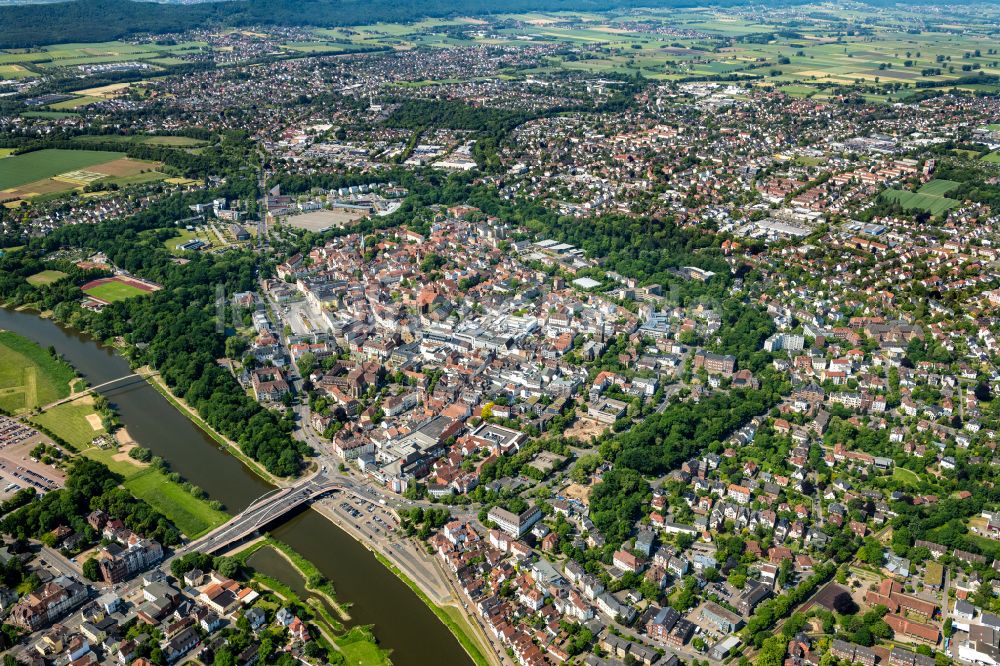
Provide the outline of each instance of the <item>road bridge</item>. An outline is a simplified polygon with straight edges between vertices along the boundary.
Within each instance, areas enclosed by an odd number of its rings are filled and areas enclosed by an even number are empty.
[[[330,479],[319,473],[292,486],[273,490],[259,498],[229,521],[214,530],[176,550],[177,556],[196,551],[211,554],[222,552],[291,512],[322,497],[335,490],[350,490],[350,482],[346,479]]]

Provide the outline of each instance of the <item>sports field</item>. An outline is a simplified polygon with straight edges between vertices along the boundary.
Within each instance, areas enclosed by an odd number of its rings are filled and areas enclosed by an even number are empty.
[[[0,190],[6,190],[61,174],[108,162],[123,157],[122,153],[82,150],[46,149],[9,157],[0,162]]]
[[[27,278],[26,281],[34,286],[41,286],[53,283],[67,276],[67,274],[61,271],[55,270],[44,270]]]
[[[75,380],[75,374],[70,366],[50,356],[48,352],[26,338],[8,331],[0,331],[0,408],[12,412],[27,410],[56,401],[69,395],[71,381]]]
[[[95,438],[108,434],[102,424],[100,416],[93,407],[93,398],[89,395],[71,402],[56,406],[33,418],[32,422],[39,424],[65,441],[79,451],[89,446]]]
[[[81,289],[87,295],[105,302],[110,303],[149,293],[152,289],[146,288],[122,278],[115,277],[96,280],[86,284]]]

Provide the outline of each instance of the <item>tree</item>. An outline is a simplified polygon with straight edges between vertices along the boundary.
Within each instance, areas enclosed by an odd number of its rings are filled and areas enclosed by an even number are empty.
[[[213,662],[213,666],[236,666],[237,662],[236,657],[229,648],[225,646],[218,650],[215,654]]]
[[[233,578],[237,576],[240,570],[240,564],[238,560],[232,557],[224,556],[215,557],[214,564],[215,570],[220,574],[228,578]]]
[[[318,659],[326,657],[326,651],[317,641],[310,641],[305,646],[305,654],[310,657]]]
[[[873,537],[867,537],[859,553],[860,559],[870,565],[878,567],[883,563],[883,549],[881,544]]]
[[[768,638],[764,641],[756,661],[756,666],[782,666],[786,650],[786,643],[783,637],[779,636],[773,636]]]
[[[247,347],[247,343],[246,339],[239,335],[235,335],[227,338],[225,342],[225,353],[228,358],[238,359],[242,353]]]
[[[596,485],[591,495],[590,514],[595,524],[609,540],[620,543],[628,536],[633,524],[641,515],[643,504],[649,491],[648,484],[639,472],[623,467],[616,467],[604,475],[602,482]]]
[[[82,567],[82,573],[89,581],[97,581],[101,579],[100,567],[96,559],[90,556],[84,563]]]
[[[307,378],[312,372],[316,366],[317,357],[313,352],[305,352],[298,358],[297,365],[298,369],[302,377]]]

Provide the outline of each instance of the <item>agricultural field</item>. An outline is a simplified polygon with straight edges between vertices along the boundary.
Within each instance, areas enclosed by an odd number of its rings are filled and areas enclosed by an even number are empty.
[[[0,66],[15,66],[21,68],[21,77],[43,74],[48,70],[64,67],[77,67],[89,65],[128,62],[148,63],[154,65],[161,59],[202,52],[208,45],[203,42],[184,42],[172,45],[133,44],[117,41],[112,42],[63,44],[53,45],[31,50],[15,49],[0,51]]]
[[[61,271],[55,270],[44,270],[27,278],[26,281],[34,286],[39,286],[51,284],[67,276],[67,274]]]
[[[129,89],[134,84],[130,83],[117,83],[80,90],[73,91],[73,95],[88,96],[106,99],[112,99],[119,96]]]
[[[34,74],[21,65],[0,65],[0,80],[17,79],[30,77]]]
[[[991,163],[1000,163],[1000,152],[994,151],[982,157],[981,159],[986,162]]]
[[[82,135],[74,138],[74,142],[91,144],[104,142],[129,143],[185,148],[206,146],[208,142],[187,136],[159,135]]]
[[[355,48],[352,44],[348,44],[328,41],[306,41],[302,42],[290,42],[280,45],[284,49],[300,53],[319,54],[333,54],[340,53]]]
[[[315,30],[316,35],[335,44],[406,49],[421,47],[450,48],[456,45],[550,43],[578,47],[574,51],[548,59],[543,67],[510,73],[516,76],[557,69],[604,74],[638,75],[653,79],[675,80],[690,77],[728,76],[754,79],[759,85],[778,86],[791,96],[806,97],[821,93],[822,88],[862,82],[884,88],[883,94],[868,93],[873,101],[893,102],[900,89],[912,90],[917,82],[944,85],[975,73],[1000,74],[1000,66],[987,21],[964,33],[926,28],[913,34],[900,27],[874,27],[870,35],[844,35],[844,20],[861,21],[865,18],[827,5],[818,5],[823,10],[804,17],[801,12],[776,10],[771,23],[705,8],[677,9],[649,9],[601,14],[578,12],[539,12],[496,16],[502,23],[479,30],[479,22],[468,19],[439,19],[406,24],[382,24]],[[925,19],[896,8],[897,26]],[[982,84],[968,83],[959,86],[970,89],[982,88]],[[461,39],[454,32],[465,32]]]
[[[421,46],[447,48],[464,42],[448,37],[440,31],[444,28],[474,27],[478,22],[473,19],[428,19],[406,24],[394,24],[384,23],[328,29],[317,29],[314,33],[323,38],[330,39],[333,44],[342,45],[347,48],[360,46],[367,47],[389,47],[397,49],[409,49]],[[287,47],[294,48],[294,42]]]
[[[131,183],[165,179],[167,175],[158,171],[159,163],[129,158],[118,152],[79,150],[48,149],[9,157],[0,162],[0,200],[28,199],[42,195],[58,195],[100,181],[123,185]]]
[[[86,284],[81,288],[84,293],[93,298],[109,303],[119,301],[149,293],[152,289],[143,287],[121,278],[116,277],[97,280]]]
[[[103,426],[100,415],[93,408],[93,396],[85,396],[71,402],[56,406],[33,418],[32,421],[64,440],[78,451],[83,449],[90,445],[95,438],[108,434]]]
[[[0,331],[0,408],[11,413],[29,410],[67,397],[70,393],[70,385],[77,377],[69,365],[52,357],[48,352],[26,338],[8,331]]]
[[[99,151],[47,149],[10,157],[0,163],[0,190],[6,190],[69,172],[104,163],[123,157],[123,154]]]

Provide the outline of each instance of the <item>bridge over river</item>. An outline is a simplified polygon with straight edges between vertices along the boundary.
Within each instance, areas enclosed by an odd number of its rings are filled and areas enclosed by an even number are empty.
[[[351,481],[346,478],[334,479],[328,478],[321,472],[290,486],[273,490],[259,498],[226,523],[205,535],[177,549],[176,556],[195,551],[211,554],[222,552],[284,516],[302,506],[318,499],[335,490],[353,491]]]

